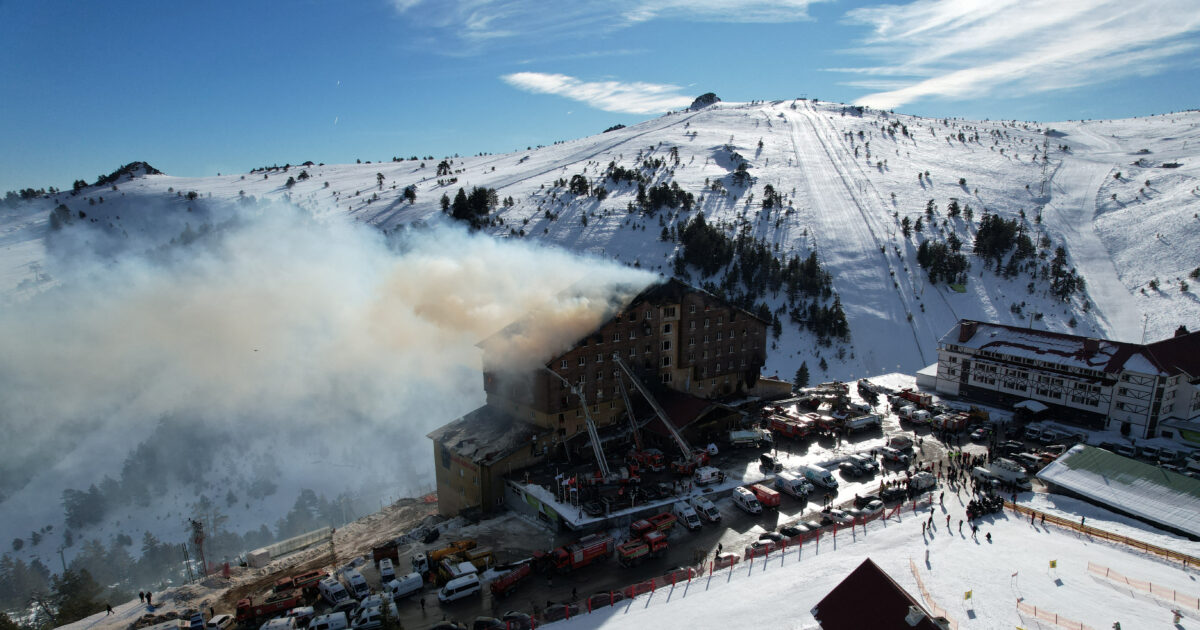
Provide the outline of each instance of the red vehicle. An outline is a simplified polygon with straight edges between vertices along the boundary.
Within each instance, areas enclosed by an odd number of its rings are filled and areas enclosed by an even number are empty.
[[[799,439],[805,437],[809,431],[809,425],[802,421],[789,417],[778,415],[772,415],[770,418],[770,429],[776,435],[794,439]]]
[[[268,617],[304,605],[299,591],[293,590],[272,594],[259,604],[254,604],[251,598],[246,598],[239,601],[236,606],[236,613],[235,617],[238,622],[250,622],[260,618]]]
[[[677,516],[668,512],[664,512],[645,519],[641,519],[630,524],[630,530],[631,536],[635,538],[642,538],[648,533],[652,531],[667,533],[673,528],[677,521]]]
[[[512,592],[519,584],[532,573],[532,566],[528,563],[524,563],[513,570],[496,579],[491,582],[490,588],[493,595],[498,598],[506,596]]]
[[[778,508],[781,502],[780,495],[778,492],[761,484],[755,484],[749,487],[751,491],[755,496],[764,508]]]
[[[664,453],[657,449],[650,448],[643,450],[630,452],[629,458],[643,468],[656,472],[662,472],[666,467],[666,459]]]
[[[272,593],[286,593],[295,590],[300,590],[306,595],[310,595],[316,591],[318,583],[327,576],[322,570],[313,570],[304,573],[279,579],[275,582]]]
[[[546,568],[551,568],[559,572],[567,572],[581,568],[598,559],[611,557],[614,550],[614,540],[609,536],[598,534],[591,534],[570,545],[556,549],[548,553],[535,553],[535,561],[539,561]]]
[[[917,404],[920,408],[927,409],[932,405],[932,398],[930,394],[915,391],[910,388],[906,388],[897,394],[899,397]]]
[[[635,566],[648,558],[658,557],[664,554],[669,546],[666,534],[659,531],[650,531],[640,538],[630,540],[620,545],[617,550],[618,554],[618,562],[623,566],[629,567]]]

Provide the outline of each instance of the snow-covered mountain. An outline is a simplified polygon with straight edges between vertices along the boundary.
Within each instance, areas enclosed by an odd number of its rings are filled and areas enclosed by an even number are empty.
[[[462,287],[472,277],[471,290],[423,310],[422,324],[490,310],[489,326],[533,302],[476,297],[558,288],[573,274],[620,274],[606,260],[711,287],[781,321],[764,372],[789,380],[804,362],[814,381],[920,369],[936,360],[936,340],[962,317],[1137,341],[1169,337],[1179,325],[1200,326],[1195,274],[1200,265],[1200,111],[1124,120],[1044,123],[929,119],[803,99],[752,103],[716,103],[588,137],[500,155],[392,159],[347,165],[299,164],[200,178],[173,178],[137,165],[113,181],[0,209],[0,311],[9,321],[50,320],[68,310],[81,283],[103,287],[85,295],[89,317],[56,323],[69,343],[121,346],[98,318],[126,318],[137,304],[115,309],[106,300],[146,299],[174,286],[180,329],[136,320],[129,336],[174,336],[229,311],[260,313],[243,338],[248,352],[304,344],[304,332],[362,330],[364,339],[333,335],[329,347],[381,346],[362,353],[314,349],[315,370],[298,354],[270,368],[304,377],[268,391],[200,392],[230,419],[221,435],[239,435],[249,400],[288,397],[323,419],[282,440],[250,440],[242,457],[220,456],[225,479],[210,473],[200,485],[217,498],[233,488],[240,498],[226,507],[235,532],[275,523],[301,487],[359,491],[364,473],[398,495],[429,485],[432,464],[423,434],[482,400],[481,382],[471,360],[421,355],[423,339],[371,336],[392,307],[430,294],[401,291],[398,303],[369,297],[395,281],[386,270],[396,256],[407,257],[403,274],[435,278],[435,287]],[[65,404],[43,405],[63,383],[43,383],[44,391],[1,409],[16,424],[56,425],[61,434],[42,438],[39,457],[3,474],[4,512],[17,505],[28,517],[6,520],[3,535],[17,537],[61,517],[60,490],[118,475],[127,452],[173,409],[170,395],[148,400],[136,389],[90,414]],[[685,228],[700,215],[747,255],[709,275],[683,261]],[[831,291],[793,294],[745,263],[746,259],[806,260],[812,253],[831,279]],[[491,213],[478,219],[485,240],[438,226],[454,223],[441,204],[477,187],[495,190]],[[389,466],[400,482],[377,477],[381,466],[363,464],[378,417],[401,418],[406,432],[394,436],[403,463]],[[917,260],[922,243],[960,246],[970,269],[933,284]],[[981,229],[1027,235],[1034,249],[1018,260],[1005,248],[990,262],[971,253]],[[275,504],[265,508],[243,501],[248,488],[265,475],[262,460],[281,470]],[[811,323],[814,306],[829,308],[844,308],[849,335],[819,334]],[[38,343],[36,326],[21,345],[10,340],[0,374],[21,372]],[[161,535],[172,537],[199,490],[163,502]],[[204,375],[241,370],[221,355],[197,366],[196,383],[225,382]],[[453,386],[419,388],[406,373],[452,370]],[[357,441],[316,446],[334,416]],[[320,313],[276,339],[273,322],[299,311]],[[385,399],[378,407],[352,406],[356,419],[339,418],[342,397]],[[248,281],[246,292],[223,292],[213,269]],[[129,384],[115,377],[80,388],[122,392]],[[137,423],[111,422],[107,414],[133,409],[143,416]],[[320,472],[289,481],[297,461]],[[395,372],[385,356],[417,353]],[[121,442],[111,439],[112,425],[138,430]],[[182,310],[199,294],[212,311]],[[228,241],[212,246],[213,234],[236,234],[232,255]],[[154,375],[161,367],[141,356],[140,371]],[[199,351],[215,343],[201,334],[191,341]],[[86,374],[106,375],[110,368],[98,362]],[[689,260],[714,254],[696,244]],[[338,385],[311,382],[334,373]],[[304,209],[297,219],[278,202]],[[152,275],[158,264],[173,270],[161,278]],[[410,405],[422,413],[396,415]],[[332,223],[338,236],[320,235]],[[268,430],[289,426],[276,418]],[[270,268],[283,260],[292,271]]]

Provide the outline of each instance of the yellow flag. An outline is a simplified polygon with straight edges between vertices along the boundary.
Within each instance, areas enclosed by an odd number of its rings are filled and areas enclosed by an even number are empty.
[[[973,590],[969,590],[964,593],[964,600],[968,600],[972,598]]]
[[[1056,568],[1057,564],[1057,562],[1056,560],[1053,560],[1049,561],[1049,567],[1052,568]]]

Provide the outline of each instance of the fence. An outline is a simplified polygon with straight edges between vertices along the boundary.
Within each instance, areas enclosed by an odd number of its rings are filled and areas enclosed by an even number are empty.
[[[1048,622],[1070,630],[1094,630],[1094,629],[1079,622],[1067,618],[1047,610],[1026,603],[1022,601],[1017,601],[1017,608],[1018,612],[1032,616],[1038,620]]]
[[[1089,561],[1087,571],[1116,582],[1122,583],[1141,591],[1192,609],[1200,610],[1200,599],[1182,594],[1172,589],[1146,581],[1132,579],[1116,571]]]
[[[946,610],[938,605],[924,585],[914,561],[910,558],[910,569],[917,583],[919,591],[929,607],[931,613],[936,617],[943,617],[949,622],[950,626],[953,630],[958,630],[958,624],[956,620],[950,618]]]
[[[1037,516],[1052,524],[1084,533],[1090,536],[1119,543],[1148,553],[1152,553],[1181,563],[1186,567],[1193,567],[1200,566],[1200,559],[1177,551],[1157,546],[1138,540],[1081,524],[1072,520],[1063,518],[1024,506],[1005,501],[1005,506],[1021,514]]]
[[[324,527],[319,529],[303,534],[275,543],[264,548],[269,552],[271,559],[275,559],[308,546],[321,542],[327,541],[332,535],[332,529],[329,527]]]
[[[790,549],[802,550],[805,543],[811,543],[819,546],[822,535],[828,533],[836,542],[837,532],[862,526],[865,534],[867,523],[898,517],[902,510],[909,509],[914,512],[927,509],[932,505],[932,497],[926,496],[868,516],[858,517],[851,522],[843,525],[834,524],[828,530],[821,528],[757,548],[747,550],[743,557],[727,554],[707,562],[698,568],[679,569],[672,572],[604,593],[598,594],[581,601],[549,606],[543,610],[540,618],[545,621],[537,623],[535,627],[551,622],[566,619],[593,611],[642,594],[655,592],[659,589],[687,583],[707,575],[711,577],[718,571],[731,570],[744,560],[752,566],[755,558],[767,559],[785,553]],[[951,620],[952,628],[957,629],[957,623]],[[942,610],[938,615],[946,616]]]

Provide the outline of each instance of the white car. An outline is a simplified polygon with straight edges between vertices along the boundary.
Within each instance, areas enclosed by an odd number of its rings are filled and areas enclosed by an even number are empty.
[[[883,511],[884,507],[884,503],[880,500],[876,499],[871,501],[864,506],[861,510],[865,515],[873,515]]]
[[[840,524],[851,524],[854,520],[854,516],[846,511],[839,509],[832,509],[825,513],[830,521]]]
[[[885,446],[878,449],[883,459],[886,461],[894,462],[902,464],[907,464],[909,461],[909,456],[906,454],[892,447]]]

